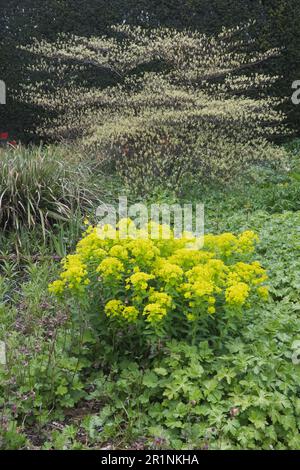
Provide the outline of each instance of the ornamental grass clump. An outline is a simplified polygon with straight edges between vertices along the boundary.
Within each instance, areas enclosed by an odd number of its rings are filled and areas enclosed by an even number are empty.
[[[89,227],[78,244],[75,253],[67,256],[63,261],[63,269],[59,278],[48,287],[59,299],[67,301],[90,321],[100,334],[125,339],[127,332],[132,338],[143,337],[177,337],[195,340],[200,336],[205,324],[212,319],[214,324],[220,320],[225,323],[268,297],[267,276],[265,271],[258,261],[253,260],[257,235],[250,230],[238,235],[224,233],[220,235],[206,235],[202,244],[200,239],[192,238],[187,235],[177,240],[169,229],[170,239],[151,239],[150,234],[155,224],[151,221],[144,229],[136,229],[131,220],[121,220],[117,231],[110,226],[100,227]],[[123,229],[128,223],[135,228],[134,238],[123,238]],[[163,227],[159,225],[160,235]]]
[[[92,206],[93,202],[97,201],[97,196],[100,192],[92,181],[91,172],[85,167],[77,162],[68,161],[60,150],[55,147],[39,147],[27,149],[20,147],[15,150],[5,150],[0,153],[0,229],[14,231],[18,234],[25,228],[31,229],[38,226],[44,234],[56,222],[69,220],[77,210],[86,210]]]

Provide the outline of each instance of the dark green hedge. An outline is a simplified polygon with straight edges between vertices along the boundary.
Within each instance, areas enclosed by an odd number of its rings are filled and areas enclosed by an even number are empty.
[[[224,26],[232,26],[255,17],[257,23],[253,33],[258,41],[258,47],[265,48],[276,46],[283,48],[282,58],[268,64],[268,70],[283,75],[283,79],[277,84],[273,91],[277,95],[289,98],[292,94],[291,84],[295,80],[300,79],[300,0],[121,0],[65,0],[7,0],[1,8],[0,23],[0,79],[5,80],[8,88],[8,106],[0,106],[0,130],[8,130],[16,137],[31,139],[33,135],[30,131],[33,127],[39,113],[35,109],[18,102],[14,98],[15,92],[22,82],[35,79],[28,72],[26,65],[31,61],[30,55],[18,50],[17,45],[29,43],[33,37],[54,40],[59,32],[67,32],[81,35],[104,34],[108,32],[111,24],[124,21],[152,26],[164,25],[179,28],[188,27],[213,34]],[[297,130],[300,122],[300,106],[294,106],[289,99],[284,108],[288,115],[289,122]],[[24,136],[23,128],[30,129]],[[107,82],[107,76],[103,81]]]

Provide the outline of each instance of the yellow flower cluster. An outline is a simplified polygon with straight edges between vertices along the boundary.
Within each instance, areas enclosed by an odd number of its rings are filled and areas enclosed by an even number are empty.
[[[131,220],[122,220],[117,231],[108,226],[104,228],[88,227],[82,240],[78,243],[75,254],[67,256],[63,263],[63,270],[59,278],[49,286],[50,291],[57,295],[69,294],[84,297],[86,301],[91,297],[99,299],[99,316],[103,311],[108,318],[117,318],[132,322],[145,320],[151,324],[161,323],[166,316],[173,315],[177,322],[178,318],[194,321],[202,316],[245,308],[258,299],[267,300],[268,294],[266,272],[257,261],[245,261],[253,252],[258,238],[253,232],[247,231],[238,236],[228,233],[217,235],[206,234],[202,248],[199,240],[187,238],[176,239],[170,231],[170,239],[149,239],[145,237],[155,229],[158,233],[166,235],[167,230],[158,225],[150,224],[143,229],[136,229]],[[135,239],[124,237],[124,229],[129,227],[133,229]],[[115,237],[109,237],[113,232]]]
[[[84,265],[79,254],[69,255],[63,262],[64,271],[61,274],[60,279],[53,282],[49,287],[50,292],[57,294],[62,294],[65,289],[67,288],[74,292],[81,293],[84,291],[85,286],[87,286],[90,282],[88,278],[88,274],[85,263]]]
[[[225,298],[226,296],[226,302],[231,305],[240,306],[244,305],[246,301],[249,296],[250,291],[250,287],[246,284],[242,282],[241,282],[234,284],[226,289]]]
[[[96,270],[96,272],[101,274],[104,279],[108,279],[111,278],[116,280],[120,280],[125,269],[123,263],[118,259],[114,257],[108,257],[104,259],[103,260],[99,265]]]
[[[144,309],[143,314],[147,317],[147,321],[151,323],[157,323],[161,321],[167,314],[169,309],[171,309],[172,305],[172,298],[167,294],[163,292],[152,292],[149,296],[149,302]]]
[[[160,253],[159,249],[155,246],[152,240],[137,239],[129,242],[128,245],[129,251],[130,249],[131,256],[142,263],[147,264],[151,263]]]
[[[179,266],[175,264],[173,264],[169,261],[165,259],[159,259],[159,260],[154,268],[155,275],[161,280],[169,283],[175,285],[180,284],[183,278],[184,273],[183,269]]]
[[[258,240],[258,236],[254,232],[250,231],[244,231],[241,235],[237,236],[231,233],[224,233],[220,235],[209,235],[205,236],[205,247],[210,251],[219,254],[220,256],[229,257],[233,254],[240,254],[244,253],[251,254],[254,250],[255,244]]]
[[[115,299],[110,301],[105,305],[105,312],[108,317],[123,317],[126,321],[130,322],[134,322],[137,318],[139,313],[137,309],[135,307],[131,306],[126,306],[120,301]]]
[[[127,286],[126,284],[126,289],[130,289],[130,284],[132,285],[136,293],[137,292],[143,292],[147,290],[148,286],[148,281],[149,281],[155,277],[153,275],[138,271],[137,271],[126,280]]]
[[[267,276],[265,271],[257,261],[256,262],[250,263],[238,262],[232,267],[227,277],[227,283],[228,287],[225,294],[226,302],[231,305],[240,306],[244,305],[250,294],[252,287],[258,286],[256,290],[258,296],[266,300],[268,297],[268,290],[266,286],[262,286],[263,283],[267,281]]]

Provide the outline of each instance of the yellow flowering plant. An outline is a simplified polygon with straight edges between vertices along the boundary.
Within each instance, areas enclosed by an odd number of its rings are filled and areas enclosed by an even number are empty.
[[[77,246],[75,254],[68,255],[62,262],[63,268],[59,278],[49,286],[49,290],[59,298],[69,299],[82,310],[87,318],[92,318],[98,329],[107,333],[119,331],[121,336],[127,332],[163,334],[176,337],[184,335],[196,338],[196,332],[201,331],[201,325],[213,317],[217,320],[227,321],[233,315],[240,314],[259,301],[266,301],[268,297],[267,276],[265,271],[258,261],[253,260],[257,235],[249,230],[237,236],[229,232],[219,235],[205,234],[203,243],[187,236],[176,240],[171,230],[169,239],[150,239],[154,223],[150,222],[145,228],[134,230],[135,238],[122,237],[120,228],[134,222],[121,220],[118,231],[109,226],[102,228],[89,226]],[[158,233],[162,233],[162,226],[158,226]]]

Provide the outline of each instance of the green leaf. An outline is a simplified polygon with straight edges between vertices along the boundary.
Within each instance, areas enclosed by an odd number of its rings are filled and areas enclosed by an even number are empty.
[[[150,371],[148,372],[146,372],[143,378],[143,385],[144,385],[149,388],[154,388],[158,386],[159,381],[158,377],[154,372]]]
[[[56,394],[62,396],[66,395],[68,392],[68,388],[66,386],[62,385],[58,386],[56,390]]]

